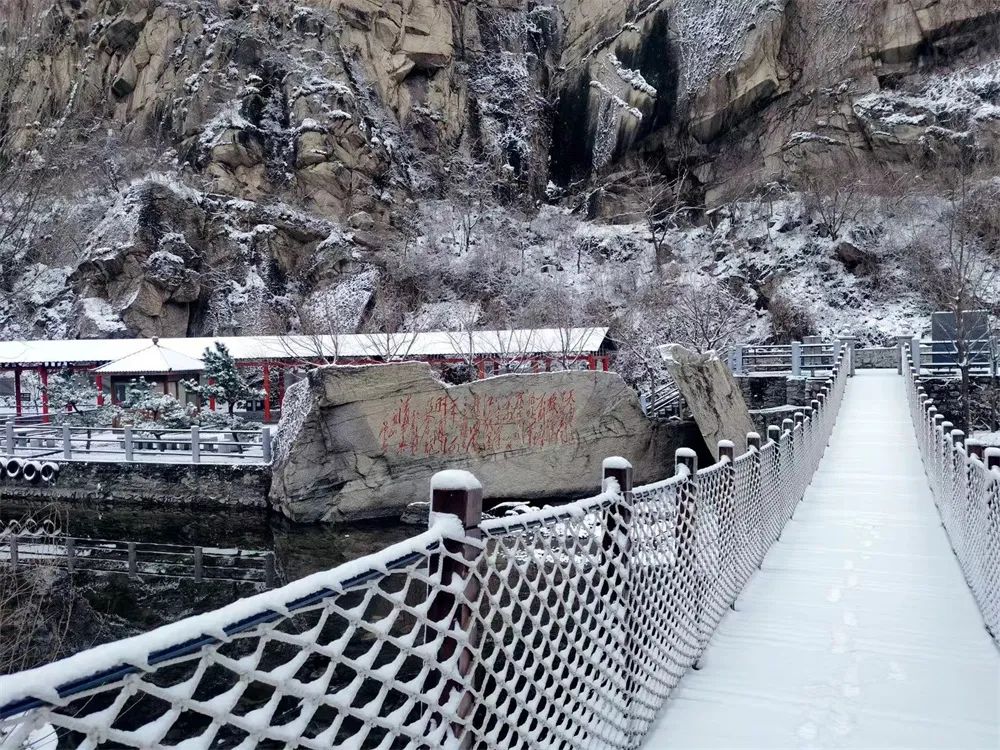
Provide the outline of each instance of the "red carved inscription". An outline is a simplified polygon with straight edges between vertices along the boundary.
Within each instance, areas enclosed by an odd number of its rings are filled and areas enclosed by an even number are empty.
[[[409,397],[402,399],[396,411],[382,423],[379,436],[383,451],[419,456],[448,456],[498,452],[570,443],[576,411],[576,395],[574,389],[540,393],[520,391],[503,396],[481,396],[473,394],[458,398],[446,395],[424,399]]]

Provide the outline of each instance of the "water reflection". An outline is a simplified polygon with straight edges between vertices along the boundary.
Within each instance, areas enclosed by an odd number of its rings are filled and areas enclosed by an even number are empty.
[[[293,524],[279,514],[253,509],[206,510],[180,506],[160,507],[98,507],[69,504],[55,504],[68,526],[68,534],[77,538],[102,539],[275,551],[279,568],[289,580],[334,567],[403,540],[423,530],[420,526],[403,524],[396,518],[363,521],[334,525],[311,525]],[[24,518],[47,508],[44,504],[2,500],[0,504],[0,522]]]

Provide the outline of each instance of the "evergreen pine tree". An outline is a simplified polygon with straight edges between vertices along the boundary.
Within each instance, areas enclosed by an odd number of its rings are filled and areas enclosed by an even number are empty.
[[[206,349],[202,358],[205,365],[204,375],[209,384],[202,385],[197,381],[185,381],[184,387],[196,394],[204,401],[212,399],[226,403],[231,418],[237,405],[261,399],[264,395],[264,391],[250,383],[243,371],[238,368],[235,361],[224,344],[216,342],[214,350],[210,348]]]

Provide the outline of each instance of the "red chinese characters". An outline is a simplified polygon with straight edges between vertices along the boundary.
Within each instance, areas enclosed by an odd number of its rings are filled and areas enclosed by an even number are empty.
[[[459,399],[446,395],[424,399],[404,398],[394,413],[383,422],[379,435],[382,451],[421,456],[454,456],[515,451],[571,442],[576,413],[576,393],[572,390],[539,393],[519,391],[500,397],[471,394]]]

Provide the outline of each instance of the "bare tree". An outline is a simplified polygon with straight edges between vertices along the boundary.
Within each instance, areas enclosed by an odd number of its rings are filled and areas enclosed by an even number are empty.
[[[856,221],[866,207],[866,187],[864,182],[856,173],[834,170],[823,170],[810,173],[800,180],[806,209],[818,220],[821,229],[827,233],[831,239],[837,239],[847,225]]]
[[[668,312],[669,328],[675,343],[680,343],[702,353],[710,351],[722,352],[746,334],[754,316],[753,307],[744,295],[736,293],[715,280],[703,284],[679,286],[671,298],[673,303]]]
[[[961,377],[961,418],[966,429],[971,427],[972,372],[980,344],[973,313],[984,310],[996,313],[1000,310],[1000,230],[992,230],[988,227],[1000,227],[1000,213],[996,208],[998,197],[994,186],[972,184],[970,171],[967,167],[954,170],[944,178],[947,188],[947,205],[942,216],[945,232],[940,241],[922,239],[913,244],[910,255],[913,265],[914,279],[929,301],[939,310],[950,313],[954,322],[954,343],[957,366]]]
[[[390,287],[386,286],[376,294],[375,299],[363,329],[359,336],[361,341],[373,357],[386,362],[408,358],[417,341],[417,333],[405,331],[406,315],[406,308],[393,293]]]
[[[672,254],[666,241],[670,231],[677,228],[680,224],[695,208],[685,200],[688,188],[689,172],[683,167],[675,177],[670,178],[665,175],[660,164],[651,164],[644,161],[636,171],[628,189],[628,193],[645,225],[658,260],[663,261],[669,260]]]

